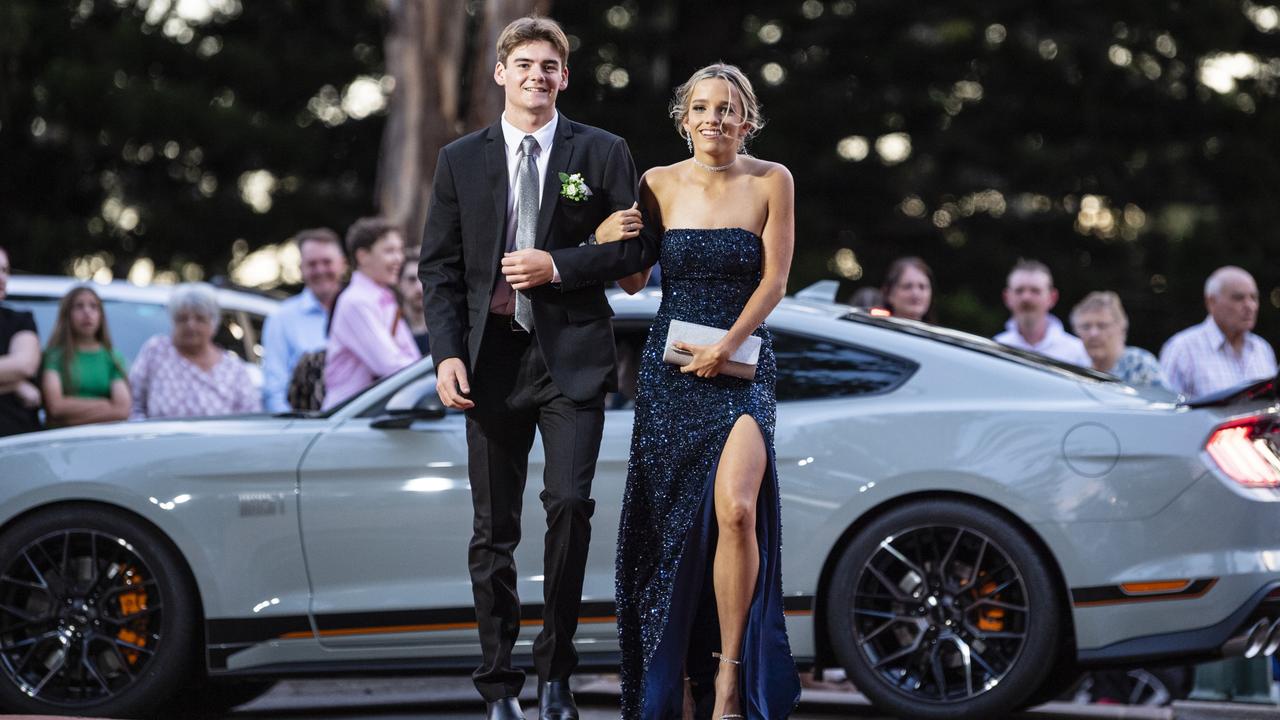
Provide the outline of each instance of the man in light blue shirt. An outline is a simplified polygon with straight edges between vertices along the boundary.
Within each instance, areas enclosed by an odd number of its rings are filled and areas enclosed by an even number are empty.
[[[266,319],[263,330],[263,405],[268,412],[285,412],[291,409],[287,397],[288,386],[295,365],[302,354],[325,349],[328,317],[341,287],[341,282],[347,271],[347,263],[339,236],[327,227],[301,231],[292,240],[299,248],[304,291],[284,301],[274,313]]]

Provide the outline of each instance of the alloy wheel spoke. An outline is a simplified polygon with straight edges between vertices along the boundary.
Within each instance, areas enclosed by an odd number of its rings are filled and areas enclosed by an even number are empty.
[[[24,622],[29,623],[36,623],[45,620],[47,617],[32,615],[25,611],[7,604],[0,604],[0,611],[4,612],[17,617]]]
[[[1025,613],[1029,610],[1027,607],[989,598],[985,598],[976,601],[969,607],[974,608],[982,606],[998,608],[1016,612]]]
[[[921,636],[918,634],[914,642],[883,658],[875,664],[874,668],[879,669],[896,661],[914,654],[920,645]]]
[[[877,568],[873,565],[868,564],[867,568],[881,583],[890,593],[896,600],[904,602],[912,602],[913,598],[900,588]]]
[[[927,574],[924,570],[913,563],[903,554],[894,547],[889,538],[880,543],[880,548],[898,560],[907,567],[918,575],[922,582],[926,580]]]
[[[89,652],[88,641],[86,638],[85,647],[82,656],[81,664],[91,678],[97,682],[104,692],[104,694],[110,694],[110,685],[101,674],[92,660]]]
[[[48,672],[44,676],[29,692],[31,697],[38,697],[40,693],[48,682],[66,666],[67,650],[66,643],[63,643],[63,649],[53,667],[48,668]]]
[[[986,551],[989,545],[989,541],[984,537],[981,545],[978,551],[977,558],[974,563],[972,569],[971,574],[967,582],[961,585],[959,589],[960,592],[967,591],[976,585],[980,576],[981,567],[984,560]]]
[[[52,630],[39,635],[35,636],[19,641],[0,645],[0,651],[8,651],[24,647],[35,645],[46,640],[56,638],[61,633],[57,630]]]

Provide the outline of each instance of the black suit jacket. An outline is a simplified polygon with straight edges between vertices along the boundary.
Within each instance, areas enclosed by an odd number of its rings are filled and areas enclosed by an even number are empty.
[[[573,121],[560,114],[540,204],[535,247],[550,252],[563,282],[530,290],[537,342],[560,393],[583,402],[616,387],[615,361],[610,309],[602,281],[617,279],[655,263],[659,245],[653,233],[636,240],[593,246],[583,244],[610,213],[631,206],[636,197],[637,181],[633,159],[624,140],[605,131]],[[433,358],[437,364],[450,357],[462,358],[470,374],[476,366],[494,287],[501,281],[500,262],[505,249],[506,209],[509,181],[504,139],[500,122],[447,144],[440,152],[422,246],[419,275],[424,287],[424,304]],[[561,197],[560,172],[581,174],[593,195],[579,204]]]

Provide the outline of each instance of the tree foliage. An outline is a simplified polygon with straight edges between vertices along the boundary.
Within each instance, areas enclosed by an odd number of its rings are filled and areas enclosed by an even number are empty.
[[[1132,318],[1130,340],[1155,350],[1170,333],[1203,317],[1201,283],[1214,266],[1235,262],[1256,274],[1263,298],[1258,330],[1273,339],[1280,325],[1280,267],[1270,260],[1278,249],[1280,10],[1237,0],[1083,3],[1071,1],[742,0],[581,0],[550,5],[573,38],[570,87],[560,98],[564,114],[626,136],[642,169],[688,156],[665,113],[671,90],[695,68],[718,59],[741,65],[755,82],[769,122],[751,152],[789,165],[798,183],[797,249],[792,289],[829,276],[852,286],[878,283],[892,257],[919,254],[935,269],[940,322],[991,335],[1007,315],[998,298],[1007,270],[1018,257],[1037,257],[1054,267],[1063,314],[1090,289],[1118,290]],[[358,77],[382,81],[388,14],[380,2],[207,0],[209,19],[168,28],[177,6],[166,0],[11,0],[0,8],[0,226],[20,268],[64,272],[72,258],[104,249],[114,256],[117,276],[141,253],[163,268],[193,262],[218,275],[236,252],[279,241],[300,227],[326,224],[341,228],[398,188],[375,188],[383,125],[382,114],[354,118],[341,109]],[[437,0],[474,31],[499,1]],[[260,169],[275,179],[266,213],[249,204]],[[491,63],[487,42],[468,41],[464,69]],[[420,215],[422,194],[414,189],[392,210],[408,219]],[[489,121],[455,113],[463,126],[446,129],[432,145]],[[485,75],[476,71],[454,88],[474,96]]]

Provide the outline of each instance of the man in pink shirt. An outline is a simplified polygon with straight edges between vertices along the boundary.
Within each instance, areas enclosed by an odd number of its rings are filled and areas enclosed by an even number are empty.
[[[410,328],[400,314],[398,301],[392,289],[398,281],[404,258],[402,234],[398,228],[381,218],[361,218],[348,230],[345,242],[356,268],[346,289],[339,295],[331,318],[324,371],[325,395],[322,409],[328,409],[341,403],[377,381],[417,361],[421,356]]]

